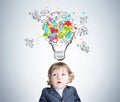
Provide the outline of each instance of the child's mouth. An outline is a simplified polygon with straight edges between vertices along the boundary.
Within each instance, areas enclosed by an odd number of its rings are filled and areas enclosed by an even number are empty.
[[[59,84],[63,82],[59,81],[57,83]]]

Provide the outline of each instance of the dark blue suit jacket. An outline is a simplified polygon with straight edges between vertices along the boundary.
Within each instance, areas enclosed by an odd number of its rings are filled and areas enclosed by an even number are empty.
[[[50,88],[44,88],[42,91],[41,98],[40,96],[39,102],[81,102],[80,98],[77,93],[76,89],[72,86],[66,86],[64,90],[63,89],[63,94],[62,98],[54,88],[52,85]]]

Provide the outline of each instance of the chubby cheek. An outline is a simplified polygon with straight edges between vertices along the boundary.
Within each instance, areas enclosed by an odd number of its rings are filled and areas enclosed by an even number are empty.
[[[71,83],[70,82],[70,78],[67,79],[67,84]]]
[[[69,79],[66,81],[68,85],[70,83]]]
[[[56,84],[57,83],[57,79],[52,78],[51,81],[52,84]]]
[[[64,81],[63,82],[67,84],[69,83],[69,79],[67,78],[62,80]]]
[[[68,80],[67,83],[68,84],[71,82]]]

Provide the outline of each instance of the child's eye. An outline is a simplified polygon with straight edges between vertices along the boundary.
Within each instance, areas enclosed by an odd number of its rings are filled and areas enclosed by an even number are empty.
[[[62,76],[65,76],[67,74],[63,73]]]
[[[56,76],[56,74],[51,75],[54,76]]]

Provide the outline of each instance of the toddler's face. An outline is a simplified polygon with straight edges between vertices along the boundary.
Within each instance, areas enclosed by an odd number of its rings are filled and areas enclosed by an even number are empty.
[[[64,67],[60,67],[59,69],[56,69],[52,72],[51,79],[52,84],[55,88],[60,89],[64,87],[68,84],[69,80],[69,78],[68,73]]]

